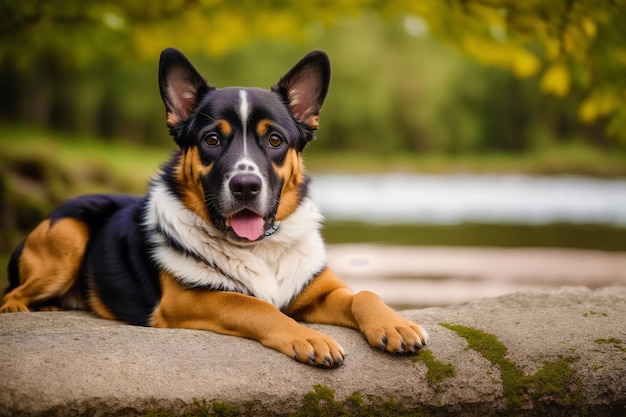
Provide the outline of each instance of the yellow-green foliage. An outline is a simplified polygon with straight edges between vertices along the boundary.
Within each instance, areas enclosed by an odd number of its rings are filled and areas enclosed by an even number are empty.
[[[623,23],[625,0],[602,1],[592,0],[563,1],[529,0],[518,2],[500,0],[402,1],[345,0],[321,3],[316,0],[296,0],[276,2],[231,1],[221,0],[191,2],[182,0],[139,2],[127,0],[114,2],[92,2],[81,0],[66,0],[55,2],[12,1],[0,8],[0,61],[14,61],[19,67],[36,66],[40,58],[60,57],[61,66],[55,71],[107,64],[113,58],[128,62],[156,58],[163,47],[174,45],[191,52],[217,56],[239,48],[255,40],[310,42],[340,23],[374,13],[387,20],[404,19],[406,31],[416,37],[432,36],[441,39],[482,63],[506,69],[521,78],[535,76],[543,92],[559,97],[574,93],[582,97],[577,116],[586,123],[609,117],[608,133],[626,141],[626,103],[623,99],[626,88],[624,77],[626,27]]]

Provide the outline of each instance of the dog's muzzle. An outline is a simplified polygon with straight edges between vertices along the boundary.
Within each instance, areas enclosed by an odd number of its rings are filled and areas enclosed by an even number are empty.
[[[226,221],[226,226],[232,229],[237,238],[247,241],[253,242],[262,239],[265,235],[267,219],[264,218],[267,203],[265,201],[267,198],[263,180],[257,173],[249,172],[239,172],[230,178],[227,189],[230,195],[228,199],[231,203],[234,214],[227,216]]]

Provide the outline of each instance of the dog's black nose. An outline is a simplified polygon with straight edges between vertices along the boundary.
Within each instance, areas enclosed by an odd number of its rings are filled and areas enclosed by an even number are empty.
[[[262,186],[261,178],[257,175],[253,174],[237,174],[230,180],[229,187],[234,196],[239,199],[245,201],[250,200],[258,194]]]

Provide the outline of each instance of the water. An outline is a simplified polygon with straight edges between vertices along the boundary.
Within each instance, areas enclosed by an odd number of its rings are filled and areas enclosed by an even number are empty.
[[[325,174],[314,175],[311,187],[312,196],[329,220],[347,220],[381,224],[405,223],[456,224],[465,222],[492,223],[542,224],[559,222],[626,226],[626,179],[607,180],[578,177],[558,177],[463,175],[367,174]]]

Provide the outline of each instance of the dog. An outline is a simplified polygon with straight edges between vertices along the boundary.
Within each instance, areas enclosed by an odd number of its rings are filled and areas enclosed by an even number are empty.
[[[122,321],[129,324],[162,328],[198,329],[253,339],[300,362],[321,367],[335,367],[344,363],[345,351],[334,339],[298,322],[331,324],[359,330],[371,346],[394,354],[414,354],[427,344],[428,335],[422,327],[400,316],[371,291],[352,293],[327,265],[324,243],[320,233],[322,216],[308,195],[309,182],[301,157],[304,147],[315,138],[320,112],[330,84],[330,61],[323,51],[314,51],[305,56],[269,89],[233,87],[217,88],[208,84],[183,53],[170,47],[160,55],[158,79],[169,131],[178,148],[151,181],[146,196],[140,197],[121,195],[86,195],[66,201],[37,226],[16,249],[9,262],[9,286],[2,300],[0,312],[24,312],[41,308],[88,310],[103,318]]]

